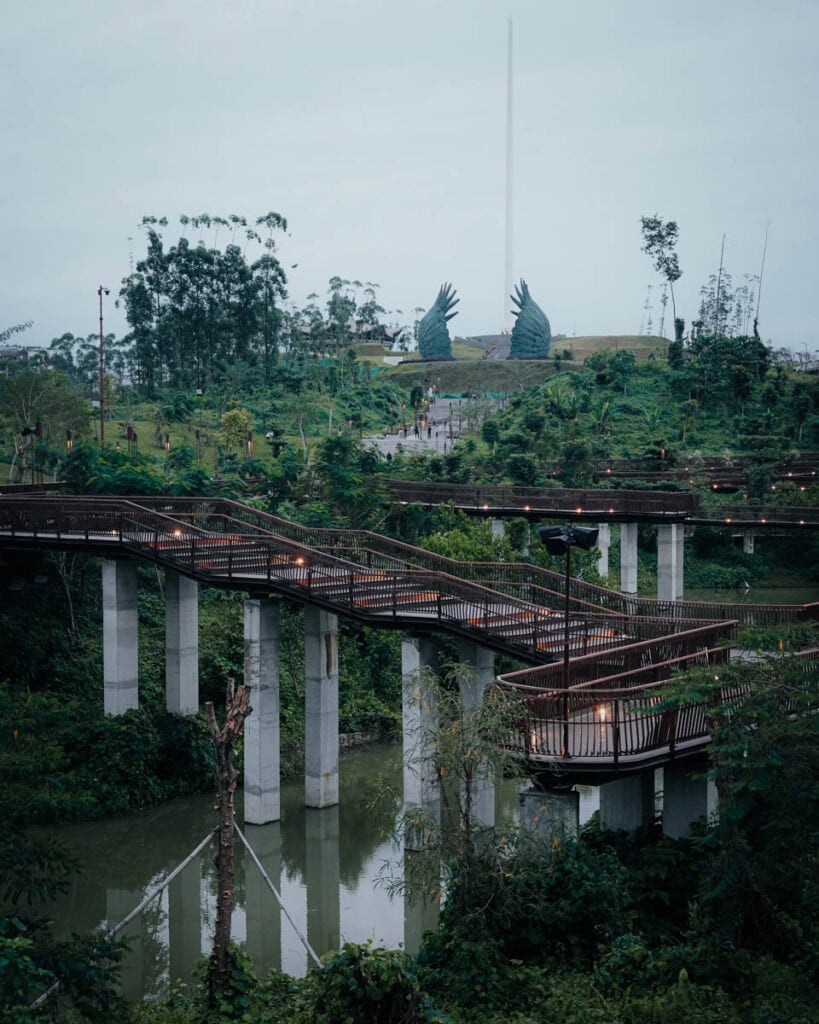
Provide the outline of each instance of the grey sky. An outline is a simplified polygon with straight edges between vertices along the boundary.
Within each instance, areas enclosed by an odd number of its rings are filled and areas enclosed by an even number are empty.
[[[639,217],[656,211],[680,225],[678,312],[689,320],[696,314],[699,286],[718,267],[721,236],[727,232],[726,264],[736,283],[759,268],[765,220],[772,219],[761,311],[762,336],[794,348],[819,348],[814,309],[819,212],[817,133],[819,5],[815,0],[562,1],[472,0],[99,0],[4,0],[0,37],[0,145],[3,155],[0,327],[32,318],[31,343],[44,343],[67,330],[82,334],[96,329],[96,287],[101,282],[116,291],[128,271],[129,235],[138,259],[143,249],[141,215],[194,213],[258,215],[274,209],[288,218],[291,234],[279,244],[295,302],[314,290],[324,294],[331,274],[380,282],[383,305],[408,311],[431,302],[442,280],[452,280],[461,298],[455,334],[498,331],[503,311],[505,74],[506,16],[515,19],[515,276],[524,275],[557,333],[636,333],[648,283],[659,284],[640,248]],[[125,320],[110,306],[108,324],[121,335]]]

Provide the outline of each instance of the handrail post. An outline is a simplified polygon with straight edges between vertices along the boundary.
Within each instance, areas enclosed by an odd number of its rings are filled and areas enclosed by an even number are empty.
[[[122,511],[119,511],[118,516],[118,531],[119,543],[122,544],[123,542],[123,515]]]
[[[349,605],[351,609],[354,607],[354,570],[350,570],[349,575]]]
[[[394,574],[392,578],[392,611],[393,619],[397,618],[397,574]]]
[[[228,579],[232,578],[232,572],[233,550],[233,546],[232,541],[229,546],[228,553]]]
[[[195,570],[196,563],[195,562],[195,548],[196,540],[195,536],[191,536],[190,563],[191,569]]]
[[[619,696],[615,695],[613,701],[613,708],[614,712],[613,721],[613,757],[615,768],[618,765],[620,752],[620,700]]]

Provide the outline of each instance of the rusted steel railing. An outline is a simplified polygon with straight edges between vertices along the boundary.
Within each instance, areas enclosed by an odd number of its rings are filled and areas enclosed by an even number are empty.
[[[656,518],[673,520],[686,517],[697,508],[698,497],[688,492],[677,492],[595,489],[577,489],[455,484],[439,482],[420,482],[389,479],[382,481],[388,490],[401,501],[431,505],[453,501],[457,507],[479,511],[514,510],[524,514],[568,513],[573,516],[592,518],[596,516],[638,519]]]
[[[518,700],[519,712],[514,729],[505,743],[508,750],[534,762],[550,763],[555,768],[579,772],[599,770],[603,764],[618,769],[694,753],[711,742],[708,703],[664,704],[662,690],[674,672],[684,674],[694,668],[712,667],[716,681],[728,655],[723,647],[684,653],[659,663],[632,668],[571,686],[567,695],[562,689],[543,689],[538,685],[527,685],[523,680],[536,678],[540,670],[525,671],[500,677],[498,683]],[[819,650],[814,649],[787,656],[787,661],[798,670],[805,686],[817,691],[816,669],[819,664]],[[741,702],[749,692],[743,684],[723,685],[713,702]],[[792,713],[794,704],[786,696],[782,714]]]
[[[695,493],[594,488],[588,489],[538,488],[385,480],[385,487],[401,502],[430,506],[448,502],[465,511],[487,515],[521,515],[530,519],[550,517],[585,521],[632,522],[646,521],[659,524],[673,522],[706,525],[732,525],[738,528],[819,528],[819,509],[813,507],[765,505],[752,503],[725,505],[703,503]]]
[[[565,617],[546,608],[498,592],[472,581],[421,566],[379,567],[344,558],[291,538],[305,535],[289,523],[291,537],[270,531],[258,533],[255,510],[232,503],[233,516],[226,517],[218,500],[130,499],[14,499],[0,500],[0,533],[14,542],[66,547],[74,544],[103,553],[117,547],[217,586],[270,590],[375,624],[423,628],[438,627],[537,663],[561,655],[564,645]],[[569,646],[572,653],[592,652],[667,632],[667,624],[662,622],[571,612]]]
[[[454,576],[543,607],[561,612],[565,604],[565,575],[556,571],[524,563],[498,563],[460,562],[369,531],[305,527],[231,500],[218,498],[190,499],[139,499],[155,507],[173,509],[175,514],[210,529],[268,531],[321,550],[328,550],[373,568],[392,569],[414,566]],[[735,620],[744,625],[775,626],[815,617],[811,606],[690,601],[669,601],[628,595],[574,578],[570,580],[571,611],[579,613],[605,612],[624,616],[692,621]]]

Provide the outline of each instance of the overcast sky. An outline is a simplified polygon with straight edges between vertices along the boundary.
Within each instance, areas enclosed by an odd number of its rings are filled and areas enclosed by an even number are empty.
[[[138,260],[144,249],[143,214],[169,216],[168,239],[177,238],[178,214],[284,214],[291,232],[279,244],[294,302],[325,289],[331,275],[380,283],[381,302],[391,310],[430,305],[442,280],[453,281],[461,300],[453,334],[493,333],[503,318],[506,65],[506,18],[512,14],[515,37],[515,276],[524,276],[557,333],[614,334],[639,331],[648,283],[660,284],[640,247],[639,218],[655,212],[680,224],[678,314],[695,317],[700,285],[718,266],[722,234],[727,234],[725,264],[736,282],[759,269],[766,220],[771,224],[759,323],[763,337],[793,348],[819,349],[817,319],[819,20],[818,0],[584,0],[583,4],[543,0],[312,0],[3,0],[0,36],[1,155],[0,327],[34,319],[29,342],[44,344],[66,331],[83,334],[96,330],[96,288],[103,283],[116,292],[129,267],[129,244]],[[127,325],[110,303],[107,324],[122,335]]]

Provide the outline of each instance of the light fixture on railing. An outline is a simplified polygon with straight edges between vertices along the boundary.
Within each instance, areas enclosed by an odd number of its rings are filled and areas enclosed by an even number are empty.
[[[183,532],[181,528],[178,528],[174,529],[172,534],[174,538],[180,538],[183,536]]]
[[[295,565],[300,566],[304,565],[305,561],[304,557],[300,556],[297,556],[294,560]]]

